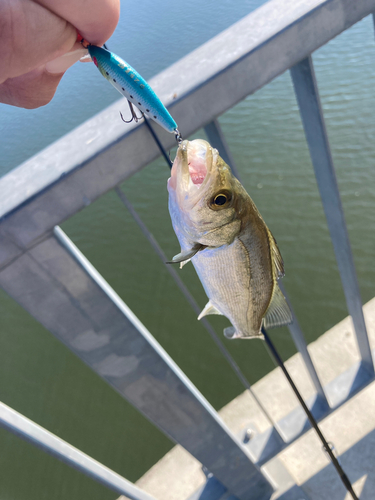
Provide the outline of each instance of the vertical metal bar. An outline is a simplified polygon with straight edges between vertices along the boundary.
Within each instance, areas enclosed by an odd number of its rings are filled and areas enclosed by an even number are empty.
[[[133,500],[155,500],[155,498],[140,489],[129,481],[76,448],[45,429],[8,406],[0,402],[0,426],[45,451],[77,470],[83,473],[116,492],[123,495]]]
[[[293,82],[313,166],[335,253],[349,313],[352,317],[359,349],[365,369],[372,375],[374,374],[374,367],[363,314],[359,288],[342,206],[325,125],[314,71],[311,56],[310,56],[290,69]]]
[[[304,336],[297,319],[291,304],[286,294],[283,284],[280,279],[279,286],[287,300],[289,306],[292,312],[293,318],[293,323],[288,326],[291,335],[297,349],[300,353],[307,369],[311,379],[320,399],[320,403],[328,412],[329,404],[315,368],[311,359]]]
[[[235,164],[234,160],[227,143],[219,123],[216,117],[212,122],[205,126],[204,129],[210,143],[214,148],[218,149],[220,155],[225,162],[230,166],[233,173],[236,177],[240,180],[239,174]]]
[[[146,238],[149,242],[160,259],[184,296],[196,314],[199,315],[201,311],[199,306],[175,270],[172,265],[166,263],[168,259],[152,234],[142,220],[122,190],[118,186],[115,190],[121,201],[126,207]],[[250,384],[224,345],[219,338],[215,330],[206,318],[202,318],[201,322],[204,326],[219,349],[232,368],[235,373],[243,385],[248,391],[261,410],[268,421],[275,430],[277,436],[280,442],[284,442],[275,422],[273,420],[252,389]]]

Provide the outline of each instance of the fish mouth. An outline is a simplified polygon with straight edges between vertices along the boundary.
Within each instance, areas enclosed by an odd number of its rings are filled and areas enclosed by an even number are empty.
[[[172,167],[171,176],[168,185],[169,189],[173,189],[181,194],[191,196],[198,192],[207,181],[211,172],[212,172],[216,150],[212,148],[208,142],[203,140],[198,139],[193,141],[183,141],[179,146],[175,160]]]

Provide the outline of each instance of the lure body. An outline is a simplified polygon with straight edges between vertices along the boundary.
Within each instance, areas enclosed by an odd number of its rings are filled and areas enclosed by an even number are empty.
[[[134,70],[131,66],[119,57],[106,49],[93,45],[87,47],[94,63],[105,78],[131,103],[135,106],[147,116],[155,121],[166,130],[171,133],[176,133],[177,129],[177,125],[173,118],[155,93],[149,85],[138,72]]]

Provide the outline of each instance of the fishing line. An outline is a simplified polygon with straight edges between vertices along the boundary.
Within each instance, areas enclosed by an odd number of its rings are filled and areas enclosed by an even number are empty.
[[[161,143],[155,132],[152,127],[147,118],[146,117],[144,121],[153,138],[166,161],[169,168],[170,170],[171,168],[173,163],[165,149]]]
[[[308,408],[294,383],[281,358],[264,327],[262,327],[262,332],[264,336],[266,344],[270,351],[272,356],[283,372],[307,416],[312,426],[316,432],[323,445],[324,449],[329,456],[345,487],[354,500],[358,500],[358,499],[348,478],[334,454],[332,450],[321,431],[314,417]]]

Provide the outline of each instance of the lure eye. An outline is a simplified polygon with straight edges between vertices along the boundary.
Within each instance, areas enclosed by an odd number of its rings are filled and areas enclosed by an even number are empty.
[[[228,205],[231,200],[232,197],[230,192],[229,191],[225,191],[219,193],[215,195],[211,202],[211,207],[214,209],[219,209],[224,208]]]

